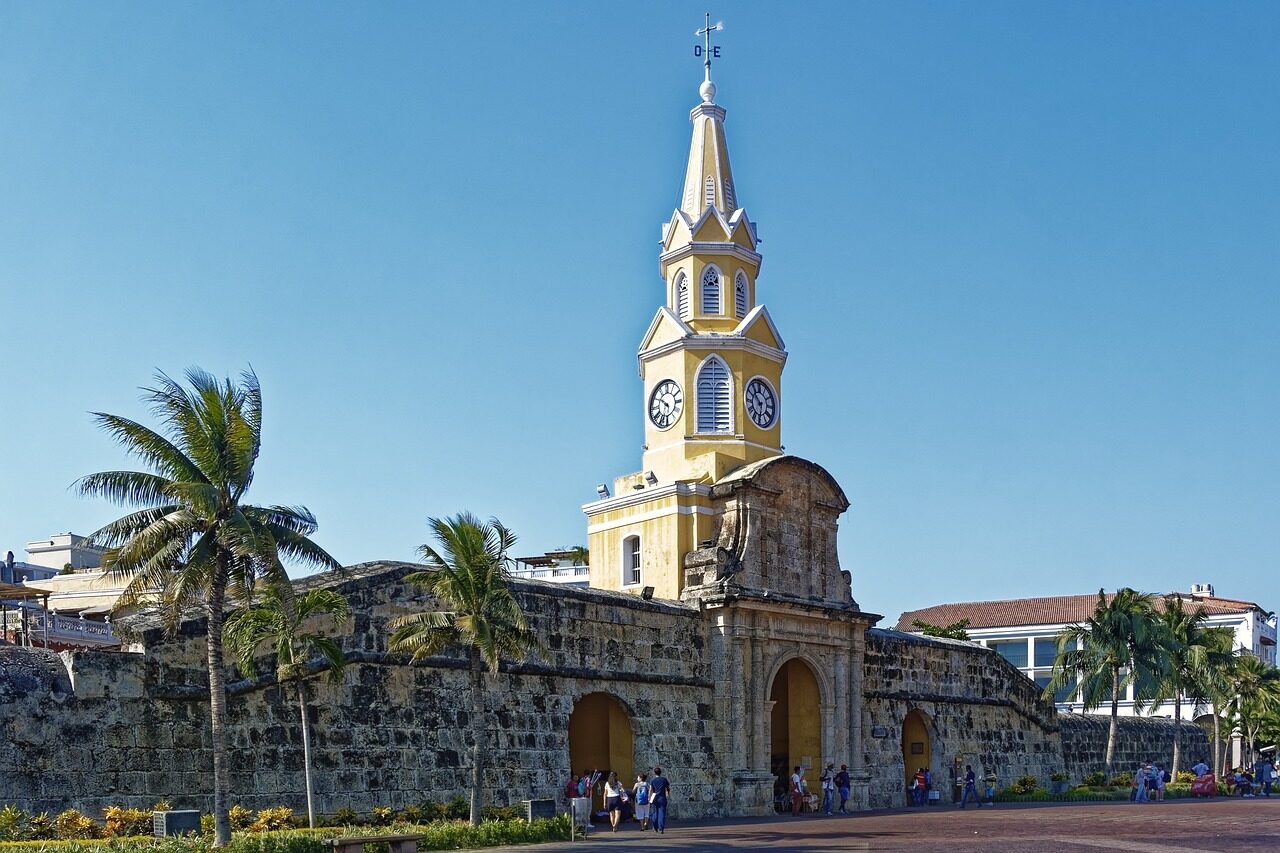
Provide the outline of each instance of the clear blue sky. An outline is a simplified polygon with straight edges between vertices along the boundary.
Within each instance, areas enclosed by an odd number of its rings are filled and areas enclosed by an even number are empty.
[[[413,557],[430,517],[468,509],[514,526],[525,554],[586,539],[581,507],[598,483],[639,467],[643,405],[634,352],[663,292],[656,268],[659,227],[676,205],[701,67],[691,51],[703,4],[39,3],[0,5],[0,550],[58,531],[91,532],[117,511],[68,491],[75,477],[127,461],[85,414],[92,409],[142,417],[137,388],[154,373],[198,365],[225,376],[252,364],[266,388],[265,445],[251,499],[308,504],[322,522],[317,539],[344,562]],[[1128,585],[1159,592],[1211,581],[1220,593],[1280,607],[1280,145],[1280,6],[1275,3],[741,3],[711,12],[727,21],[717,73],[740,197],[766,240],[760,290],[791,350],[782,391],[786,448],[828,467],[854,503],[842,521],[840,549],[862,607],[882,614],[952,600],[1076,593]]]

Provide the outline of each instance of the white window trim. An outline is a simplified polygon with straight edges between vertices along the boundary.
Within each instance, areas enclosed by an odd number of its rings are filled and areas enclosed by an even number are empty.
[[[677,317],[683,321],[687,321],[692,316],[693,296],[687,277],[683,271],[678,271],[673,282],[672,297],[672,308]],[[685,286],[688,300],[682,309],[680,298],[680,289],[682,282]]]
[[[705,265],[699,280],[698,295],[698,304],[699,312],[702,316],[715,317],[726,316],[725,307],[725,277],[722,270],[715,263]],[[705,281],[708,271],[715,271],[717,283],[719,310],[712,312],[707,310],[704,299]]]
[[[622,538],[622,575],[620,579],[622,588],[642,586],[644,577],[644,564],[641,538],[637,533]],[[635,552],[639,561],[639,579],[635,581],[629,580],[632,570],[629,560],[633,552],[629,543],[635,539],[636,547]]]
[[[749,313],[751,306],[749,281],[744,271],[738,270],[735,276],[734,285],[734,303],[736,318],[743,319]],[[737,297],[739,284],[742,285],[743,300],[740,306]]]
[[[735,435],[736,417],[736,391],[733,372],[722,358],[715,354],[711,354],[700,363],[694,375],[693,390],[693,405],[694,435],[716,436]],[[725,368],[728,384],[729,422],[728,429],[723,431],[703,431],[699,422],[700,389],[701,375],[707,364],[713,360],[718,362]]]

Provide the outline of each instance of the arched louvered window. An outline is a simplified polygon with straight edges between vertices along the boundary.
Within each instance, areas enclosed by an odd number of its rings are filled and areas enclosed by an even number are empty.
[[[701,366],[697,375],[697,433],[728,433],[732,431],[731,390],[731,376],[725,363],[716,356],[710,356]]]
[[[702,314],[721,314],[721,293],[720,272],[714,267],[709,266],[704,272],[702,279],[701,302]]]
[[[682,319],[688,319],[691,312],[691,297],[688,282],[684,274],[680,273],[677,278],[675,289],[675,301],[677,314]]]
[[[715,206],[715,182],[713,176],[709,175],[705,179],[704,190],[705,207]]]
[[[748,310],[748,286],[745,274],[740,271],[737,274],[735,282],[735,302],[736,316],[739,318],[744,318]]]

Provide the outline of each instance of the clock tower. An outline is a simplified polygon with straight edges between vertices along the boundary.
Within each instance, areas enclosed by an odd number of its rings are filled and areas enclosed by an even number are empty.
[[[781,376],[787,355],[783,340],[759,297],[757,284],[761,269],[756,226],[740,203],[730,161],[724,126],[726,110],[715,102],[716,88],[710,77],[712,46],[708,40],[700,103],[691,110],[692,136],[679,205],[662,228],[659,262],[664,297],[640,344],[638,356],[645,438],[641,472],[616,478],[612,491],[586,507],[592,587],[640,591],[649,586],[659,598],[678,598],[683,588],[682,558],[714,535],[718,512],[710,498],[713,485],[743,466],[781,455]]]

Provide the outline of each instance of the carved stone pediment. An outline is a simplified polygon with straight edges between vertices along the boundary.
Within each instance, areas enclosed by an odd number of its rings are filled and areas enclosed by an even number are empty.
[[[823,467],[795,456],[780,456],[743,466],[715,483],[710,494],[719,519],[715,539],[684,557],[686,599],[732,590],[737,594],[806,602],[859,610],[851,594],[849,573],[840,568],[837,550],[838,518],[850,504],[839,485]]]

